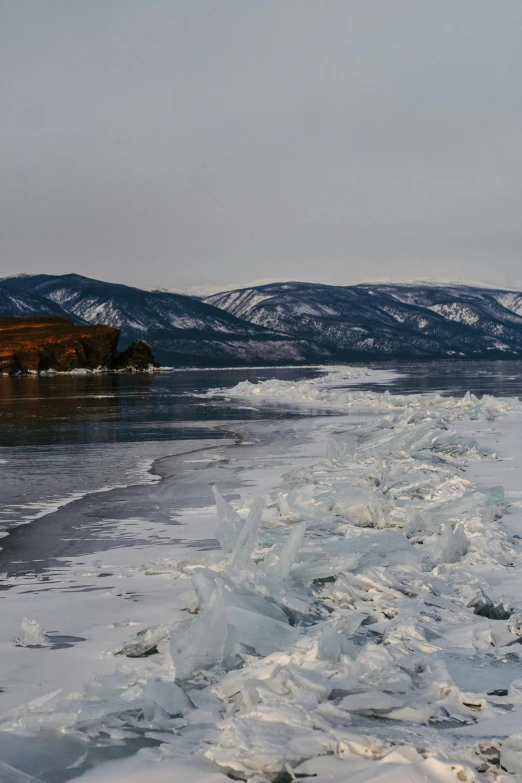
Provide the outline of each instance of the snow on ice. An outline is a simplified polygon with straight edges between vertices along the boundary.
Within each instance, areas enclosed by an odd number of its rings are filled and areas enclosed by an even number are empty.
[[[362,371],[343,368],[314,381],[241,383],[226,396],[270,396],[279,400],[313,402],[343,410],[372,411],[361,424],[342,416],[334,420],[324,459],[286,472],[282,484],[253,502],[247,513],[232,506],[215,487],[217,551],[198,552],[199,559],[177,563],[182,577],[193,581],[184,619],[174,620],[166,604],[163,623],[130,636],[118,652],[119,670],[88,685],[82,693],[51,695],[48,700],[28,705],[2,724],[0,736],[59,731],[72,738],[64,752],[65,766],[74,767],[102,734],[117,743],[148,741],[134,757],[93,768],[81,777],[87,782],[188,780],[213,783],[234,779],[258,783],[304,781],[415,783],[501,782],[522,774],[522,602],[516,577],[522,561],[512,529],[503,522],[510,509],[501,486],[479,485],[472,477],[476,464],[504,459],[472,434],[478,424],[521,415],[522,404],[514,399],[379,394],[337,388]],[[43,632],[34,621],[24,621],[18,644],[42,644]],[[37,780],[40,768],[36,759],[31,773]]]

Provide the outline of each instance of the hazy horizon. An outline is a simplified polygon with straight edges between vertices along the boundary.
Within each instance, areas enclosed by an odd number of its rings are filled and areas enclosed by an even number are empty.
[[[39,0],[38,5],[0,0],[0,49],[2,126],[0,130],[0,276],[21,273],[78,274],[147,288],[227,290],[257,280],[293,280],[343,285],[360,282],[421,280],[482,283],[500,287],[522,287],[522,155],[522,5],[515,0],[394,0],[329,0],[328,4],[310,0],[147,0]]]
[[[204,284],[193,286],[140,286],[118,279],[109,278],[108,275],[95,277],[84,273],[74,272],[63,272],[55,274],[51,272],[43,272],[33,273],[19,272],[12,275],[3,275],[0,279],[0,284],[3,279],[13,277],[28,277],[40,274],[47,275],[51,277],[71,275],[76,275],[85,277],[109,284],[121,284],[139,288],[143,290],[185,294],[190,296],[205,297],[224,292],[262,286],[279,283],[296,283],[346,287],[360,285],[406,285],[447,286],[464,286],[518,291],[522,290],[522,285],[517,285],[489,283],[485,280],[429,278],[367,278],[353,281],[330,283],[323,280],[308,280],[295,278],[268,278],[246,281],[239,281],[220,284]]]

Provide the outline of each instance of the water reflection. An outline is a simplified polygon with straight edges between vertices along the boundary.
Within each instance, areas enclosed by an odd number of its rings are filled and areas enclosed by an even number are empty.
[[[121,388],[119,376],[92,376],[88,378],[72,375],[53,377],[42,377],[30,376],[26,378],[0,377],[0,424],[4,427],[18,426],[45,427],[54,424],[79,422],[120,420],[121,414]]]
[[[279,410],[260,412],[257,408],[238,402],[207,401],[205,405],[199,395],[214,387],[230,387],[247,378],[254,382],[275,377],[290,380],[303,379],[318,376],[318,369],[292,368],[266,368],[262,369],[178,371],[156,374],[106,374],[11,377],[0,376],[0,446],[24,446],[85,443],[104,443],[208,437],[208,432],[201,425],[205,422],[268,418],[281,415]],[[185,426],[173,436],[172,426],[181,423]]]

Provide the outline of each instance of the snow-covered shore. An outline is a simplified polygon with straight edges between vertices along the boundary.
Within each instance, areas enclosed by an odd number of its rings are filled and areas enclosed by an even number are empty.
[[[225,783],[231,777],[252,782],[306,780],[322,783],[488,781],[514,780],[507,772],[522,774],[522,551],[521,403],[515,399],[398,395],[349,391],[346,367],[317,380],[240,385],[221,394],[335,408],[337,416],[308,422],[308,438],[289,443],[287,454],[250,445],[208,448],[185,461],[215,467],[217,507],[187,509],[180,517],[199,546],[189,550],[184,541],[111,550],[110,558],[86,557],[64,568],[69,590],[55,594],[53,612],[63,611],[60,632],[87,639],[68,648],[44,639],[41,648],[0,646],[12,673],[27,670],[27,706],[20,702],[3,714],[0,748],[16,739],[21,753],[10,764],[38,781],[43,761],[24,767],[35,732],[45,732],[47,747],[68,736],[63,767],[104,759],[100,746],[152,744],[128,759],[98,766],[82,775],[82,781]],[[244,481],[228,504],[225,498],[231,456]],[[49,632],[50,593],[41,588],[37,621]],[[41,683],[55,682],[62,667],[61,693],[36,688],[30,669],[38,665]],[[79,586],[91,585],[106,571],[112,578],[110,588],[82,594]],[[146,528],[146,519],[126,519],[129,532]],[[133,638],[132,628],[144,628],[144,615],[153,629]],[[20,599],[33,583],[14,587]],[[217,537],[221,547],[210,546],[209,537]],[[153,535],[173,536],[168,528]]]
[[[172,371],[171,367],[157,367],[151,364],[146,368],[140,369],[124,367],[116,369],[103,366],[92,368],[77,368],[70,370],[62,371],[53,369],[37,371],[38,370],[29,370],[25,373],[20,372],[12,373],[6,372],[0,373],[4,377],[32,377],[34,378],[54,376],[75,376],[109,374],[126,374],[135,372],[144,373],[155,373],[165,371]]]

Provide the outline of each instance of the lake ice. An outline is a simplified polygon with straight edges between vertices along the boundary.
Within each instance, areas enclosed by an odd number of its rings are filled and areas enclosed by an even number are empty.
[[[297,381],[263,381],[210,392],[206,399],[266,400],[270,406],[315,406],[333,414],[284,423],[263,441],[259,423],[251,423],[243,440],[194,442],[164,464],[159,481],[75,501],[69,513],[108,521],[95,529],[115,546],[63,558],[49,572],[8,574],[10,589],[2,595],[0,781],[134,781],[142,783],[177,780],[220,783],[233,778],[254,783],[301,780],[349,783],[377,780],[392,782],[505,781],[522,774],[522,497],[521,402],[516,398],[398,394],[352,389],[361,369],[337,368],[319,378]],[[170,524],[159,514],[172,505]]]

